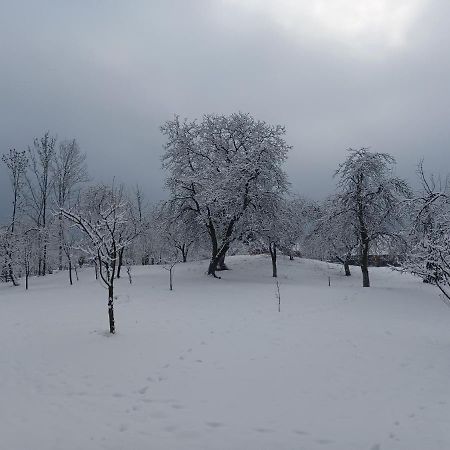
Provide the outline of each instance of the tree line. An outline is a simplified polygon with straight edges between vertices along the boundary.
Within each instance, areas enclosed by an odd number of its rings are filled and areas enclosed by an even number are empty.
[[[370,287],[369,268],[371,258],[384,256],[392,263],[419,276],[438,287],[446,299],[450,302],[450,195],[448,181],[426,174],[421,162],[418,169],[421,188],[414,192],[405,181],[395,175],[395,160],[390,154],[374,152],[367,148],[349,149],[347,156],[335,171],[336,191],[322,201],[313,201],[292,192],[284,169],[290,148],[285,139],[285,127],[272,125],[243,113],[228,115],[205,115],[200,121],[182,120],[177,116],[162,125],[161,131],[165,138],[162,166],[166,173],[168,200],[150,205],[139,186],[128,187],[113,180],[109,185],[96,183],[88,175],[86,156],[75,139],[57,141],[48,131],[25,150],[11,149],[1,157],[11,182],[11,201],[10,220],[0,228],[0,279],[15,286],[23,279],[28,290],[30,275],[45,276],[57,270],[67,270],[69,284],[81,265],[92,265],[96,276],[107,288],[110,331],[115,332],[113,300],[115,279],[120,278],[124,266],[131,283],[131,265],[169,263],[209,257],[208,275],[219,279],[218,271],[227,270],[226,257],[230,252],[270,253],[273,277],[277,277],[277,254],[281,252],[291,258],[302,256],[342,263],[346,277],[351,275],[351,264],[360,266],[364,287]]]

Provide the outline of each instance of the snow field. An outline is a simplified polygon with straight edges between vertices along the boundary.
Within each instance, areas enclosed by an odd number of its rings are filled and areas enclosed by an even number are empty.
[[[436,450],[450,448],[449,414],[450,410],[450,311],[441,301],[433,287],[385,268],[371,268],[371,289],[362,288],[360,272],[355,266],[352,278],[344,277],[339,266],[301,259],[293,261],[280,258],[279,269],[281,312],[277,311],[274,280],[271,276],[270,258],[263,256],[237,256],[228,258],[230,268],[219,281],[205,276],[207,262],[192,262],[175,266],[173,292],[168,290],[168,273],[160,266],[133,267],[133,283],[130,287],[126,275],[117,284],[116,316],[117,334],[112,336],[107,333],[107,291],[95,281],[91,267],[81,270],[79,282],[69,287],[66,272],[30,281],[30,290],[0,285],[0,396],[0,448],[7,450],[91,449],[244,450],[332,449],[347,450]]]

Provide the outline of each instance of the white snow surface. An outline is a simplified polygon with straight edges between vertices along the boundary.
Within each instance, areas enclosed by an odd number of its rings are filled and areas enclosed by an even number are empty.
[[[95,280],[92,267],[81,270],[80,281],[69,287],[67,272],[30,280],[30,290],[0,285],[0,448],[7,450],[80,450],[98,449],[155,450],[250,450],[321,449],[358,450],[437,450],[450,448],[450,311],[441,301],[435,288],[409,276],[383,268],[371,268],[371,289],[361,287],[360,269],[353,267],[353,277],[345,278],[339,266],[316,261],[279,259],[281,313],[278,308],[269,258],[262,256],[235,256],[227,259],[231,270],[223,273],[220,281],[206,276],[207,261],[179,264],[175,267],[173,292],[168,290],[168,272],[160,266],[133,267],[133,283],[130,287],[126,275],[117,283],[116,317],[117,335],[107,334],[107,291]]]

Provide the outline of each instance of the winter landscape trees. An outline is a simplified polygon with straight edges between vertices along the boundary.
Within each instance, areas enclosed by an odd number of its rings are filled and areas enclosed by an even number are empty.
[[[0,306],[5,320],[0,330],[6,354],[1,369],[6,374],[5,403],[12,406],[1,438],[13,448],[32,448],[39,440],[15,429],[33,423],[37,414],[44,414],[49,423],[61,422],[54,433],[39,425],[39,433],[55,448],[65,441],[89,449],[99,428],[98,441],[125,448],[148,448],[149,429],[152,434],[150,448],[185,448],[185,435],[195,447],[216,448],[230,439],[233,422],[241,434],[245,423],[250,431],[235,447],[244,449],[250,441],[262,449],[275,434],[274,447],[294,448],[292,439],[313,437],[297,430],[299,415],[306,423],[314,413],[317,426],[311,449],[332,441],[316,439],[323,426],[336,420],[332,412],[350,409],[372,425],[374,404],[381,401],[416,427],[412,398],[420,415],[425,396],[431,399],[434,417],[426,422],[437,437],[425,433],[419,448],[441,448],[442,393],[448,384],[445,359],[448,321],[439,293],[450,307],[450,190],[448,180],[429,175],[419,166],[420,188],[414,191],[394,173],[395,161],[389,154],[351,148],[336,171],[337,189],[324,199],[310,199],[291,191],[284,168],[289,150],[284,129],[240,113],[227,116],[206,115],[201,121],[172,119],[161,127],[165,141],[163,160],[169,195],[160,202],[134,182],[130,188],[114,178],[105,184],[88,175],[86,154],[74,138],[58,140],[47,132],[26,151],[11,150],[2,157],[4,173],[9,176],[11,206],[0,229]],[[353,422],[340,434],[330,425],[337,448],[379,448],[379,429],[368,439],[366,429],[356,441]],[[67,438],[67,423],[75,418],[84,431]],[[117,427],[95,425],[105,414],[117,419]],[[408,429],[401,442],[411,449],[418,440]],[[70,401],[74,406],[69,419],[60,413]],[[393,416],[388,417],[384,428],[391,433]],[[205,430],[201,442],[191,430]],[[386,443],[398,443],[386,433]],[[396,268],[373,268],[380,263]],[[244,404],[248,409],[236,420]]]
[[[11,181],[11,219],[0,228],[1,280],[18,286],[24,276],[27,289],[31,275],[43,276],[56,270],[68,270],[69,282],[73,283],[72,271],[82,264],[95,265],[96,273],[108,289],[108,311],[110,331],[114,333],[114,283],[125,263],[131,283],[131,264],[173,264],[210,255],[207,274],[219,279],[215,271],[227,269],[225,258],[228,252],[270,254],[273,278],[278,276],[277,257],[280,252],[292,258],[298,255],[342,263],[345,275],[349,277],[351,264],[360,265],[364,287],[370,287],[369,265],[381,257],[423,277],[425,281],[435,284],[447,299],[450,295],[449,198],[448,181],[437,183],[435,178],[426,176],[420,165],[421,190],[413,195],[406,182],[394,175],[395,160],[390,154],[373,152],[366,148],[351,149],[336,171],[337,191],[321,202],[313,201],[291,192],[284,167],[290,147],[285,140],[285,128],[255,119],[250,114],[237,113],[229,115],[205,115],[201,121],[181,120],[177,115],[160,128],[165,139],[163,165],[169,197],[166,201],[150,204],[139,186],[130,189],[120,184],[93,184],[88,176],[86,156],[75,139],[59,140],[47,132],[25,151],[11,150],[3,155],[4,168]]]

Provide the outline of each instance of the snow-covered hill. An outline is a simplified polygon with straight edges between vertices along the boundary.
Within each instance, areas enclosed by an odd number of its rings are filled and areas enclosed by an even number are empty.
[[[358,268],[350,278],[345,278],[338,266],[308,260],[280,261],[279,272],[281,313],[278,308],[268,257],[235,256],[228,260],[231,269],[219,281],[205,276],[207,262],[180,264],[175,267],[174,291],[168,291],[168,272],[159,266],[136,267],[131,287],[125,277],[118,282],[116,306],[117,335],[107,334],[106,292],[93,278],[93,269],[81,270],[80,281],[70,288],[66,272],[30,281],[30,290],[0,285],[0,448],[7,450],[177,449],[270,450],[300,449],[379,450],[437,450],[450,448],[450,311],[440,300],[435,288],[385,268],[371,269],[372,289],[362,288]]]

